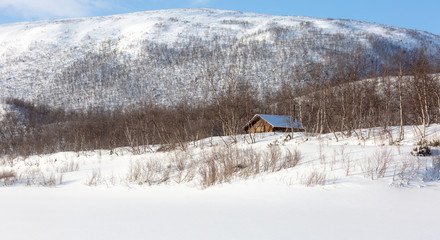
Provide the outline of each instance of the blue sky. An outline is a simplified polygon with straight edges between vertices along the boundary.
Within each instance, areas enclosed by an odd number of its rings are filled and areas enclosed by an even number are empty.
[[[440,0],[315,0],[0,0],[0,24],[23,21],[72,17],[78,17],[99,16],[133,12],[150,10],[180,8],[194,8],[203,7],[254,12],[278,15],[293,15],[329,18],[353,19],[379,23],[401,27],[426,31],[440,35]]]

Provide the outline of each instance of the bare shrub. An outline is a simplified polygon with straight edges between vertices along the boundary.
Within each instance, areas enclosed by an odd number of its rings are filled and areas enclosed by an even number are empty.
[[[171,151],[175,149],[175,146],[174,145],[166,144],[161,144],[159,148],[156,149],[157,152],[167,152]]]
[[[237,176],[241,178],[246,179],[252,175],[256,172],[259,172],[259,163],[261,156],[261,155],[255,152],[252,148],[248,148],[241,152],[241,157],[238,161],[234,167],[234,172]],[[258,167],[258,170],[253,169]]]
[[[202,160],[198,168],[198,173],[200,177],[200,183],[203,188],[205,188],[216,184],[228,182],[236,178],[246,179],[264,172],[274,172],[289,168],[295,167],[301,159],[301,154],[296,148],[293,152],[286,148],[285,155],[281,150],[280,146],[270,146],[268,150],[261,152],[256,151],[251,148],[240,150],[236,147],[229,145],[221,148],[214,148],[207,152],[202,152]]]
[[[79,170],[79,162],[72,160],[71,161],[62,163],[61,165],[56,168],[56,171],[59,173],[64,173],[71,172]]]
[[[43,186],[48,187],[52,187],[62,183],[62,179],[63,175],[61,174],[60,173],[57,177],[55,174],[56,173],[52,173],[48,176],[44,176],[46,175],[42,174],[40,180],[40,185]]]
[[[345,172],[345,176],[348,176],[353,169],[353,162],[351,159],[350,153],[346,153],[344,147],[342,146],[339,153],[340,159],[342,166]]]
[[[130,164],[129,169],[127,176],[128,182],[135,182],[140,185],[144,184],[153,185],[162,183],[167,182],[170,178],[170,172],[171,172],[170,168],[166,168],[157,160],[152,159],[150,160],[138,160],[135,162]]]
[[[341,162],[344,164],[346,160],[345,147],[344,145],[341,145],[339,150],[339,154]]]
[[[164,170],[160,172],[163,174],[161,174],[159,179],[156,182],[157,184],[164,183],[168,182],[170,178],[170,170],[171,172],[170,168],[164,168],[166,169],[162,169]]]
[[[39,166],[33,165],[35,166],[28,166],[20,171],[20,173],[17,179],[19,182],[23,182],[26,186],[36,185],[48,187],[52,187],[57,185],[58,184],[62,184],[63,178],[63,173],[58,172],[54,170],[50,170],[49,172],[48,170],[42,171],[45,169],[43,169]]]
[[[377,151],[373,154],[373,158],[368,158],[366,162],[360,166],[364,174],[365,177],[371,177],[372,180],[384,177],[389,166],[393,159],[391,153],[391,151],[387,149],[382,149],[381,151]]]
[[[219,182],[219,179],[220,175],[217,168],[215,161],[211,159],[207,161],[200,167],[198,172],[201,178],[200,181],[201,186],[204,188],[211,186]]]
[[[363,161],[361,165],[361,169],[364,175],[364,177],[369,178],[371,177],[372,181],[374,179],[373,175],[374,173],[373,168],[374,170],[372,161],[370,157],[368,157]]]
[[[188,151],[175,151],[168,154],[169,163],[165,168],[161,162],[153,159],[147,160],[139,160],[131,162],[127,176],[127,182],[134,182],[140,184],[146,184],[150,185],[163,183],[169,180],[179,183],[192,181],[197,175],[199,183],[202,188],[206,188],[216,184],[227,183],[237,178],[246,179],[264,172],[272,172],[279,171],[283,169],[295,167],[301,159],[301,153],[297,150],[292,151],[287,148],[284,153],[279,146],[273,146],[263,152],[256,151],[250,147],[245,149],[240,149],[233,145],[223,145],[205,149],[196,157]]]
[[[196,162],[192,161],[187,165],[186,171],[185,171],[181,182],[189,182],[193,180],[196,175],[197,168],[195,163]]]
[[[352,167],[352,163],[351,159],[347,159],[345,162],[344,166],[345,172],[345,176],[347,176],[350,174],[350,170],[351,172],[353,165]]]
[[[86,185],[91,186],[96,186],[102,183],[103,181],[103,179],[101,175],[100,169],[94,169],[92,172],[92,174],[88,176],[85,182]]]
[[[234,166],[234,174],[239,177],[245,179],[249,178],[250,176],[254,176],[259,174],[261,171],[262,153],[258,152],[251,148],[246,149],[239,152],[237,150],[236,155],[237,159]]]
[[[392,161],[391,152],[391,151],[385,149],[379,153],[377,151],[374,155],[375,161],[376,159],[376,164],[375,168],[376,178],[380,178],[384,177],[390,162]]]
[[[296,166],[300,161],[302,158],[301,154],[296,148],[293,152],[293,153],[288,149],[286,149],[286,153],[285,155],[283,165],[282,163],[283,168],[292,168]]]
[[[245,142],[249,144],[250,144],[256,143],[256,133],[250,132],[248,134],[243,136],[244,143]],[[249,140],[248,138],[249,136]]]
[[[130,162],[127,179],[128,179],[129,182],[140,182],[140,180],[142,176],[142,166],[140,161],[136,161],[135,163],[131,162]]]
[[[319,172],[315,170],[314,170],[307,176],[303,178],[302,182],[305,186],[310,187],[318,185],[325,185],[326,183],[326,173],[324,172]]]
[[[243,166],[239,162],[241,158],[241,155],[237,148],[229,146],[230,147],[225,147],[211,153],[210,162],[209,166],[215,167],[218,172],[218,177],[217,181],[222,182],[230,182],[234,176],[235,171],[237,166]],[[212,168],[213,172],[216,169]]]
[[[115,186],[117,182],[117,179],[114,173],[112,172],[110,176],[107,178],[105,182],[106,182],[108,188],[111,184],[111,186]]]
[[[196,163],[191,154],[190,153],[189,155],[187,151],[176,151],[178,152],[174,152],[171,156],[169,172],[167,173],[171,176],[169,178],[176,182],[176,183],[189,182],[193,180],[196,174],[197,168]],[[173,171],[177,173],[173,174]]]
[[[269,150],[265,152],[265,155],[263,161],[263,172],[267,172],[269,171],[273,172],[281,170],[279,169],[281,168],[277,168],[278,163],[281,157],[282,153],[280,149],[279,145],[275,144],[276,145],[269,145]]]
[[[15,162],[14,158],[13,157],[9,155],[4,155],[6,156],[0,157],[0,166],[6,166],[13,167]]]
[[[273,146],[269,148],[269,156],[270,160],[269,162],[270,166],[269,166],[272,170],[270,171],[275,172],[277,169],[277,163],[278,163],[280,159],[282,154],[279,146]]]
[[[188,176],[189,169],[187,169],[189,164],[192,167],[191,163],[193,162],[191,155],[187,155],[186,152],[180,151],[175,151],[171,156],[170,164],[175,171],[177,171],[176,175],[174,176],[174,180],[176,183],[180,183],[187,180],[186,176]]]
[[[338,152],[334,152],[334,154],[335,154],[339,157],[342,169],[344,169],[345,173],[345,176],[348,176],[353,169],[353,162],[351,159],[350,152],[347,153],[344,145],[340,146],[340,147]],[[337,157],[333,156],[331,164],[331,169],[333,170],[335,162],[336,162],[336,158]]]
[[[261,167],[261,158],[262,158],[261,154],[254,151],[250,151],[252,152],[247,156],[249,156],[251,161],[250,160],[251,167],[252,165],[252,170],[253,170],[251,174],[258,175],[260,173]]]
[[[262,172],[267,172],[269,170],[270,164],[270,159],[269,154],[270,153],[266,152],[265,151],[264,156],[262,159],[262,164],[261,168]]]
[[[414,164],[411,162],[404,162],[401,164],[399,164],[395,166],[395,168],[393,178],[393,185],[398,186],[408,185],[412,177],[414,170]]]
[[[333,152],[332,159],[330,163],[330,168],[332,172],[334,169],[335,164],[336,166],[336,151],[334,150]]]
[[[25,180],[25,184],[28,186],[34,185],[38,185],[40,183],[39,179],[41,175],[41,169],[36,167],[34,168],[28,168],[24,171],[22,171],[21,176],[22,179]]]
[[[173,178],[178,183],[186,181],[192,180],[194,173],[193,164],[189,164],[186,168],[186,164],[182,162],[183,160],[179,158],[172,158],[170,162],[174,162],[165,167],[160,161],[153,159],[144,159],[135,161],[130,163],[129,169],[127,175],[127,181],[130,182],[136,183],[140,185],[146,184],[150,185],[156,185],[167,182]],[[177,171],[177,176],[172,176],[173,171]],[[176,166],[175,164],[177,160],[179,162]]]
[[[0,169],[0,183],[2,183],[2,185],[7,186],[13,185],[17,180],[17,175],[15,171],[11,170],[6,170],[2,169],[1,171]]]
[[[326,162],[326,156],[323,152],[323,141],[320,137],[319,142],[319,156],[320,162],[321,164],[325,164]]]
[[[186,154],[186,152],[182,151],[175,151],[172,156],[170,161],[173,166],[179,171],[184,171],[186,168],[186,162],[189,161],[191,156]]]
[[[201,178],[201,183],[202,187],[208,187],[217,183],[229,182],[235,177],[237,168],[241,167],[246,165],[244,163],[240,163],[240,159],[242,158],[240,151],[236,148],[229,145],[227,145],[221,148],[213,148],[211,151],[202,153],[201,165],[199,167],[198,171]]]

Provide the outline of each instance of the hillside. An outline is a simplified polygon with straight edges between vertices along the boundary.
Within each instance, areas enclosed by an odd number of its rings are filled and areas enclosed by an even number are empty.
[[[358,21],[348,20],[322,19],[292,16],[279,16],[210,9],[178,9],[144,12],[102,17],[29,22],[0,25],[0,98],[11,97],[69,109],[87,109],[97,107],[112,109],[133,105],[144,101],[172,105],[182,101],[195,102],[212,98],[215,93],[223,90],[232,83],[240,81],[250,82],[257,87],[259,96],[275,91],[285,82],[295,85],[311,78],[310,73],[319,64],[332,67],[336,61],[359,59],[370,64],[361,74],[366,74],[372,68],[378,68],[392,56],[402,50],[409,52],[415,47],[426,46],[433,55],[440,49],[440,37],[429,33]]]

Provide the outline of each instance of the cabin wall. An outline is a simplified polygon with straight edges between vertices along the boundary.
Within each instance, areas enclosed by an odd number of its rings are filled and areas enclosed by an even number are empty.
[[[273,131],[276,132],[292,132],[290,131],[297,132],[303,132],[305,131],[304,129],[292,128],[294,129],[290,128],[274,128]]]
[[[265,121],[261,119],[260,119],[253,125],[252,126],[248,131],[250,133],[258,133],[269,132],[273,132],[273,128],[270,124]]]

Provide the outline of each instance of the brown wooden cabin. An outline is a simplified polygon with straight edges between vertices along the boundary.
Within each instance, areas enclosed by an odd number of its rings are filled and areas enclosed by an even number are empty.
[[[272,132],[276,132],[299,131],[304,131],[303,126],[295,119],[289,116],[276,115],[256,114],[243,128],[246,133],[255,133]]]

